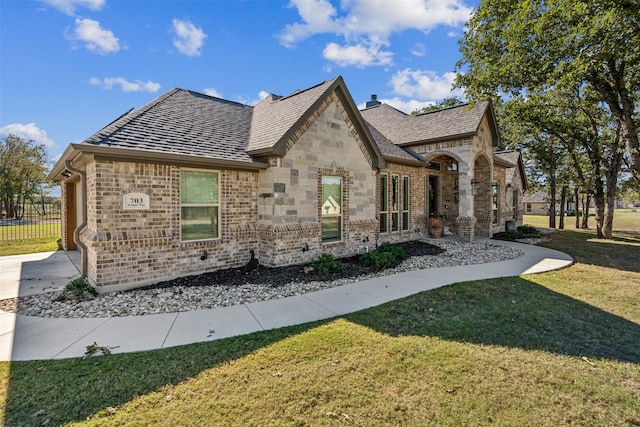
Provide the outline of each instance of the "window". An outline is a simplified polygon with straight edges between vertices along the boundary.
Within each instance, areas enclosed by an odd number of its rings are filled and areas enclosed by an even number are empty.
[[[395,175],[392,175],[391,198],[391,231],[399,231],[399,176]]]
[[[388,177],[385,173],[380,176],[380,232],[385,233],[387,232],[388,216]]]
[[[517,190],[513,190],[513,201],[512,199],[513,205],[513,219],[516,220],[517,220],[518,216],[518,190],[516,189]]]
[[[342,178],[338,177],[322,176],[322,201],[321,212],[322,234],[322,239],[325,243],[341,241],[342,217]]]
[[[181,185],[180,189],[181,205],[181,239],[185,241],[211,239],[219,238],[219,174],[215,172],[192,170],[181,170]]]
[[[532,211],[532,205],[529,201],[527,204],[526,202],[526,211],[527,213],[531,213]]]
[[[492,185],[492,209],[493,223],[496,224],[498,223],[498,217],[499,195],[499,185],[497,182],[493,182]]]
[[[409,176],[403,176],[402,181],[402,230],[409,230],[409,206],[410,202],[409,193]]]

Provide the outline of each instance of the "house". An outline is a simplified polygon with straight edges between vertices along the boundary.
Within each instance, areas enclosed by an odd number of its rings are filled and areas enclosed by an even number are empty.
[[[525,214],[530,215],[549,215],[549,211],[551,202],[545,190],[540,190],[531,194],[525,195],[523,201],[525,212]]]
[[[518,169],[513,182],[524,176],[515,161],[495,159],[493,153],[500,142],[493,109],[489,101],[414,116],[405,114],[373,99],[361,113],[357,108],[341,76],[286,96],[270,95],[253,107],[177,88],[122,116],[79,144],[70,144],[49,175],[62,183],[63,225],[62,245],[66,250],[80,248],[83,274],[101,292],[135,288],[186,275],[242,266],[253,249],[262,266],[276,266],[307,263],[328,252],[338,257],[361,253],[379,243],[406,241],[426,237],[428,213],[439,211],[447,214],[447,225],[463,239],[473,240],[474,236],[489,236],[513,217],[505,202],[507,169]],[[500,179],[498,196],[491,196],[496,177]],[[497,202],[501,208],[494,214],[491,202]]]

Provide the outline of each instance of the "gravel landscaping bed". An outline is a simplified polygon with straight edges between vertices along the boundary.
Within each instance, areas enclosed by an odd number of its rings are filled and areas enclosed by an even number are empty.
[[[341,271],[324,276],[318,276],[301,265],[275,268],[260,267],[252,272],[244,273],[239,269],[230,269],[181,278],[161,283],[147,288],[101,295],[92,300],[74,303],[54,301],[58,293],[53,292],[10,299],[0,300],[0,310],[8,311],[30,316],[82,318],[128,316],[190,311],[237,305],[297,295],[342,285],[380,276],[421,269],[478,264],[513,259],[523,255],[520,250],[493,243],[462,243],[446,240],[429,240],[404,243],[400,245],[406,252],[407,258],[394,268],[377,271],[363,265],[354,257],[339,260],[345,265]]]

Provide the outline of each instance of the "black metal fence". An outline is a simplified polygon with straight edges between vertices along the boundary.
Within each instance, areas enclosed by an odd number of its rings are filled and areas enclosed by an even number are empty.
[[[50,202],[37,204],[29,203],[24,205],[16,206],[16,210],[17,214],[12,218],[8,218],[5,209],[1,209],[0,224],[0,241],[23,240],[56,237],[61,237],[61,207],[59,199]]]

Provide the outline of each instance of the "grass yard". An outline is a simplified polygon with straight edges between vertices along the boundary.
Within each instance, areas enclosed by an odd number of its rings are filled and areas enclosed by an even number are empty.
[[[33,239],[11,240],[2,242],[0,246],[0,256],[4,256],[55,251],[60,250],[60,236],[56,237],[48,237]]]
[[[211,342],[149,352],[56,361],[0,363],[0,416],[6,426],[33,425],[140,425],[273,426],[524,425],[557,426],[640,425],[640,228],[632,217],[631,226],[615,233],[616,239],[610,242],[593,239],[594,231],[565,230],[553,235],[545,245],[573,254],[577,264],[563,270],[536,275],[459,283],[331,320]]]
[[[4,225],[0,226],[0,256],[5,256],[43,252],[56,251],[60,249],[59,245],[61,229],[60,221],[49,223],[42,223],[22,225]]]

